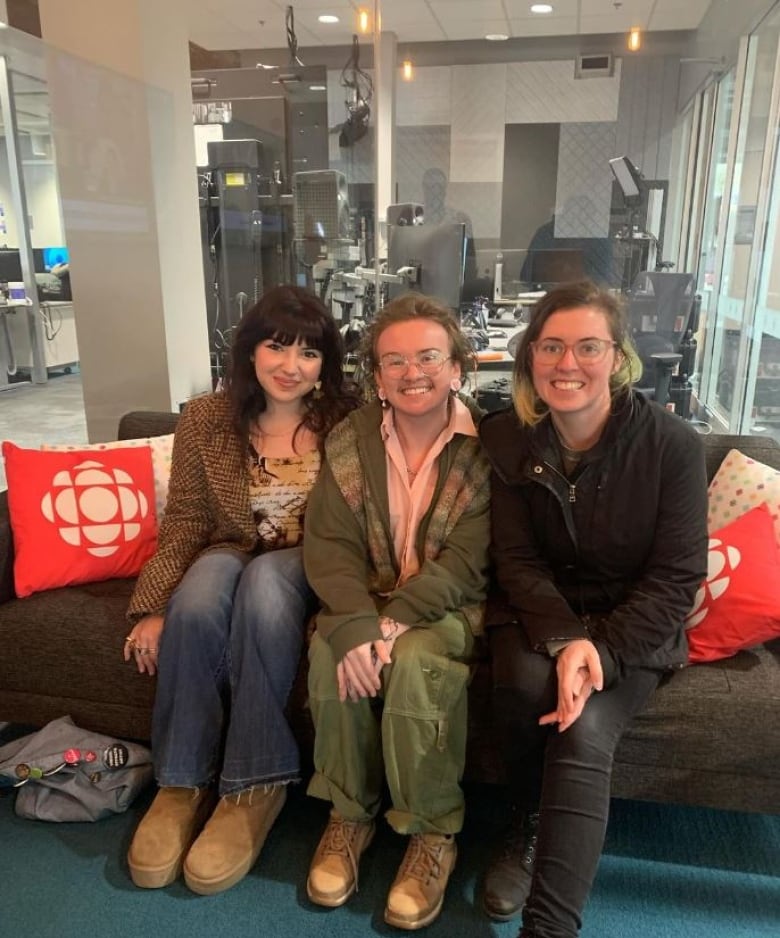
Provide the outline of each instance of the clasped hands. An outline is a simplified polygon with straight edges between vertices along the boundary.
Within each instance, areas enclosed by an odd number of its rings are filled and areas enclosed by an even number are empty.
[[[557,709],[539,718],[539,725],[558,724],[558,731],[563,732],[575,723],[581,714],[592,692],[603,690],[603,673],[598,651],[590,640],[580,639],[570,643],[557,655],[556,664],[558,684],[558,696]]]
[[[337,675],[339,698],[343,703],[347,698],[355,702],[364,697],[375,697],[381,686],[380,672],[384,666],[391,663],[391,653],[395,640],[410,627],[382,615],[378,621],[383,638],[364,643],[351,649],[337,665]]]

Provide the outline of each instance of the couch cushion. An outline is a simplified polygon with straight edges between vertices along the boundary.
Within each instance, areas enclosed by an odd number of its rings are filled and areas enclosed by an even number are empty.
[[[780,735],[773,731],[780,708],[780,639],[766,644],[721,661],[684,668],[666,677],[647,707],[632,721],[619,745],[616,758],[621,763],[656,771],[653,775],[653,798],[659,797],[658,780],[662,773],[668,778],[670,791],[665,795],[676,801],[705,804],[696,788],[702,775],[710,777],[715,788],[719,779],[751,778],[751,791],[742,794],[746,800],[761,804],[760,788],[763,784],[776,790],[780,781]],[[642,791],[635,788],[625,796],[643,797]]]
[[[14,578],[16,595],[20,597],[51,588],[137,574],[156,547],[156,518],[154,510],[154,488],[149,447],[104,451],[41,452],[5,442],[2,447],[8,480],[8,504],[14,543]]]
[[[780,553],[775,541],[773,523],[766,503],[743,515],[709,538],[708,574],[697,593],[692,610],[687,619],[690,662],[712,661],[736,654],[740,649],[752,647],[780,634]]]
[[[721,529],[752,509],[763,503],[768,505],[774,525],[776,540],[780,545],[780,471],[745,454],[738,449],[732,449],[727,454],[709,485],[708,494],[708,530],[712,533]]]
[[[72,714],[74,719],[86,700],[98,711],[101,706],[151,709],[156,681],[138,673],[133,664],[124,662],[122,654],[127,627],[125,617],[134,580],[114,580],[50,590],[0,605],[0,686],[3,694],[57,696],[63,701],[59,715]],[[0,711],[0,719],[8,718]]]
[[[96,452],[120,448],[148,447],[151,457],[154,482],[156,516],[159,525],[166,505],[170,474],[174,433],[169,434],[85,445],[44,443],[40,448],[45,451],[63,451],[70,452],[78,450]]]

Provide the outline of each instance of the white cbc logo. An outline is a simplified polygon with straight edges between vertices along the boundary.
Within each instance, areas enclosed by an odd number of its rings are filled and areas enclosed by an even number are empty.
[[[148,499],[138,488],[132,477],[125,470],[107,468],[100,462],[89,460],[76,465],[73,470],[59,471],[52,480],[52,489],[45,494],[40,505],[45,519],[58,526],[58,533],[66,543],[75,547],[83,547],[94,557],[107,557],[119,550],[121,546],[139,536],[142,522],[149,512]]]
[[[728,588],[730,581],[730,575],[742,560],[740,552],[736,547],[725,545],[719,539],[710,538],[708,544],[708,571],[706,579],[697,591],[692,609],[685,621],[686,628],[691,628],[701,623],[707,615],[711,602],[719,598]]]

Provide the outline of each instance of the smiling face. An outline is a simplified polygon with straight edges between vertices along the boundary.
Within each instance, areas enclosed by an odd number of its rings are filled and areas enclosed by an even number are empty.
[[[380,365],[375,374],[377,387],[397,413],[412,417],[427,416],[446,409],[452,380],[461,376],[460,364],[452,361],[449,336],[443,326],[429,319],[419,318],[400,321],[392,324],[382,331],[377,340],[376,353]],[[439,367],[434,361],[441,355],[444,359],[437,374],[425,374],[416,361],[432,364],[431,371]],[[394,369],[390,363],[396,358],[407,358],[408,366]]]
[[[546,342],[556,341],[566,346],[562,356],[556,363],[547,363],[540,360],[541,356],[531,349],[531,365],[534,387],[538,396],[546,403],[553,415],[579,415],[596,425],[605,419],[611,407],[610,378],[620,365],[619,354],[614,346],[608,320],[604,313],[594,307],[577,307],[557,311],[547,318],[534,345],[538,349]],[[598,361],[578,361],[573,349],[574,345],[588,339],[605,343],[604,353]]]
[[[301,399],[312,390],[320,376],[323,360],[322,352],[308,346],[300,341],[286,346],[271,338],[261,341],[255,348],[253,358],[256,378],[266,394],[268,403],[280,405],[300,403]]]

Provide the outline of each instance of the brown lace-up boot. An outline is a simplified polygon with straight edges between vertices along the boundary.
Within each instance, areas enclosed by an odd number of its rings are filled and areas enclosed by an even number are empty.
[[[307,881],[307,893],[312,902],[327,907],[336,907],[345,903],[358,888],[358,866],[362,854],[372,841],[375,831],[374,821],[350,821],[342,817],[336,810],[332,808],[329,821],[312,860]]]
[[[438,916],[442,908],[447,882],[456,862],[457,850],[454,836],[435,833],[418,833],[412,835],[404,858],[388,895],[384,918],[387,923],[395,927],[407,930],[415,930],[431,924]]]

